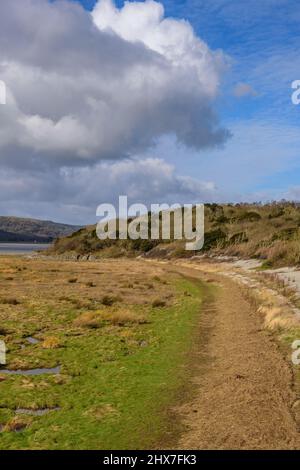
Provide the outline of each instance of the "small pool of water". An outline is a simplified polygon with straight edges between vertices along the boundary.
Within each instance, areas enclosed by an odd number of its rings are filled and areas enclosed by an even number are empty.
[[[28,343],[32,344],[34,345],[39,343],[40,341],[38,339],[31,337],[27,337],[26,339]]]
[[[0,369],[0,374],[17,375],[23,375],[28,376],[33,375],[33,376],[37,375],[48,374],[59,374],[62,366],[58,366],[54,368],[40,368],[25,370],[18,370]]]
[[[35,410],[31,409],[19,408],[15,410],[16,414],[23,414],[33,416],[42,416],[54,411],[58,411],[61,409],[58,407],[54,407],[56,408],[44,408]]]

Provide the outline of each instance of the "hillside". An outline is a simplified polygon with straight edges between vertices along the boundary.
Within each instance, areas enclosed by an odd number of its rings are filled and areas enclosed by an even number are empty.
[[[59,237],[67,236],[80,228],[81,227],[47,221],[14,217],[10,217],[0,216],[0,242],[29,242],[47,243],[51,242]]]
[[[203,250],[199,253],[219,254],[249,258],[255,257],[264,260],[264,267],[279,266],[286,264],[293,265],[300,264],[300,204],[286,202],[263,205],[259,204],[229,204],[225,205],[209,204],[205,206],[205,242]],[[193,256],[195,252],[187,252],[184,248],[184,241],[177,241],[125,240],[111,240],[101,241],[97,238],[95,227],[91,226],[81,230],[68,237],[58,240],[49,254],[70,254],[83,255],[92,254],[96,257],[136,256],[141,254],[154,257],[184,257]]]

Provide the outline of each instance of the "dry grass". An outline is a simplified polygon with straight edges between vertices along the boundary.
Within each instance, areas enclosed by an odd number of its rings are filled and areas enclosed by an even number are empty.
[[[51,336],[52,337],[45,338],[43,342],[42,343],[42,348],[47,349],[55,349],[61,347],[61,342],[59,338]]]
[[[286,329],[290,329],[299,326],[299,321],[296,320],[294,315],[285,308],[270,305],[266,305],[258,308],[258,312],[264,316],[264,323],[265,327],[271,330]]]
[[[130,328],[148,320],[142,315],[147,313],[155,299],[166,298],[176,288],[159,282],[153,283],[152,278],[157,275],[163,280],[168,274],[158,266],[135,260],[108,260],[93,262],[59,261],[48,259],[31,259],[10,256],[1,258],[0,287],[0,338],[9,346],[7,355],[8,367],[14,369],[33,369],[41,367],[55,367],[60,361],[54,358],[66,351],[71,337],[108,334],[120,335],[123,325]],[[32,345],[25,339],[29,337],[40,339],[39,343]],[[124,289],[124,284],[135,287]],[[77,279],[77,283],[69,282],[70,279]],[[148,288],[148,284],[153,284],[153,288]],[[97,287],[90,288],[91,283]],[[7,277],[14,278],[8,281]]]
[[[205,242],[203,250],[214,254],[221,254],[234,255],[247,258],[256,257],[265,260],[273,266],[281,266],[285,264],[300,264],[300,204],[282,202],[277,204],[244,204],[228,205],[207,204],[205,208]],[[144,241],[118,240],[100,241],[96,235],[95,227],[89,227],[70,237],[60,239],[50,253],[67,254],[72,256],[85,255],[92,253],[96,256],[109,258],[120,257],[131,257],[140,254],[157,258],[186,258],[194,255],[185,250],[185,241],[175,240],[171,237],[169,241]],[[159,276],[155,280],[159,281]]]
[[[144,315],[138,314],[135,312],[128,309],[122,308],[120,308],[120,309],[112,311],[106,311],[102,313],[102,317],[114,325],[122,326],[135,323],[142,324],[146,323],[146,318]]]
[[[71,448],[81,442],[81,447],[110,446],[110,433],[114,444],[124,448],[118,441],[121,428],[123,437],[130,440],[135,428],[138,434],[136,423],[141,423],[140,416],[144,416],[145,431],[156,428],[159,413],[153,412],[152,397],[159,396],[159,406],[163,396],[168,400],[177,378],[177,370],[181,370],[182,352],[189,347],[188,333],[192,319],[198,315],[201,296],[199,285],[184,280],[174,272],[170,273],[157,263],[147,263],[143,260],[115,260],[93,262],[60,261],[44,258],[1,257],[0,286],[0,299],[14,298],[21,300],[20,304],[0,302],[0,333],[7,346],[7,368],[18,373],[12,375],[4,374],[0,388],[1,396],[0,419],[1,431],[1,448]],[[15,417],[16,409],[53,409],[59,406],[59,411],[40,416],[34,416],[30,422],[25,414]],[[168,310],[154,311],[151,305],[155,299],[167,299],[170,295],[174,295],[174,306],[168,300]],[[188,289],[200,294],[177,304],[176,298],[181,300],[180,292]],[[111,426],[111,421],[118,417],[118,409],[122,413],[117,427]],[[23,377],[19,371],[32,374],[33,369],[35,375]],[[37,375],[35,369],[49,369]],[[160,282],[152,282],[155,276],[160,278]],[[143,374],[145,364],[148,369],[147,374]],[[171,331],[166,338],[165,330]],[[77,283],[68,281],[77,278]],[[58,373],[51,370],[59,367]],[[140,434],[135,441],[140,442]],[[91,289],[91,282],[96,286]]]
[[[74,324],[76,327],[85,328],[99,328],[102,324],[102,327],[107,321],[113,325],[121,326],[133,324],[142,324],[146,323],[146,317],[131,310],[127,308],[121,307],[118,309],[100,310],[93,312],[85,312],[75,319]]]
[[[289,330],[300,326],[300,319],[296,316],[293,305],[290,303],[289,299],[280,294],[274,289],[268,287],[264,287],[263,284],[258,288],[253,289],[245,288],[248,298],[252,301],[257,308],[257,312],[263,316],[264,323],[264,327],[272,331],[283,330]]]
[[[118,417],[120,413],[118,411],[113,405],[109,404],[105,404],[105,405],[94,407],[85,412],[85,415],[92,417],[93,419],[101,421],[108,416],[112,417],[114,416]]]
[[[96,287],[96,284],[94,282],[90,281],[86,283],[86,286],[92,288]]]
[[[83,328],[92,328],[92,329],[101,327],[100,326],[100,319],[98,313],[94,312],[85,312],[78,317],[74,320],[74,324],[76,327]]]
[[[32,420],[28,419],[30,418],[19,417],[21,416],[16,416],[11,419],[11,420],[7,422],[4,428],[4,431],[9,432],[19,432],[27,428],[30,424]]]
[[[295,301],[295,290],[287,286],[283,280],[279,279],[276,274],[267,274],[263,272],[248,272],[241,270],[232,267],[230,263],[227,265],[202,262],[197,268],[197,264],[179,262],[181,266],[192,266],[197,269],[198,268],[207,274],[219,273],[223,275],[228,275],[238,283],[248,299],[263,318],[265,328],[272,331],[279,330],[289,330],[300,327],[300,319]],[[216,282],[214,278],[207,277],[206,282]]]

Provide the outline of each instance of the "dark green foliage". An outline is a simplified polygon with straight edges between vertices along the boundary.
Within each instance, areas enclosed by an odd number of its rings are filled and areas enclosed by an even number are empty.
[[[245,221],[254,222],[260,220],[261,218],[260,214],[256,213],[258,212],[250,211],[245,211],[238,215],[235,219],[237,221]]]
[[[295,237],[299,231],[299,228],[297,227],[292,227],[284,229],[283,229],[273,235],[272,239],[273,241],[278,240],[282,240],[282,241],[286,240],[290,240],[294,238],[296,238]]]
[[[208,250],[220,244],[224,246],[226,239],[226,234],[220,229],[216,229],[218,230],[213,230],[205,234],[205,240],[203,250]]]

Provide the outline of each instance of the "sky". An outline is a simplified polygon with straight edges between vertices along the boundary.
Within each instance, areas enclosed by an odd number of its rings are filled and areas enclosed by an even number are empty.
[[[0,107],[0,214],[39,218],[79,224],[96,222],[96,207],[103,202],[116,204],[119,195],[128,195],[129,202],[158,203],[173,203],[263,201],[300,198],[300,135],[298,131],[300,106],[293,105],[291,83],[300,78],[300,57],[297,46],[299,42],[300,3],[296,0],[171,0],[137,2],[102,0],[3,0],[0,7],[0,78],[7,86],[7,104]]]

